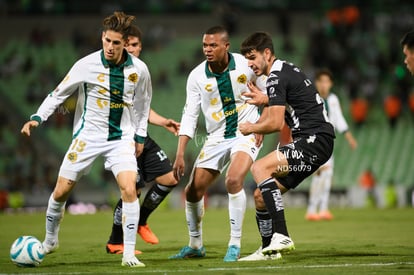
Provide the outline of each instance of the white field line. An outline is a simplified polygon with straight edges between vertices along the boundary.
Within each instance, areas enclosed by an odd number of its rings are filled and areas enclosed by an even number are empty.
[[[169,270],[171,269],[153,269],[149,270],[146,268],[122,268],[122,270],[108,272],[111,274],[139,273],[162,273],[166,274],[179,273],[191,273],[228,271],[267,270],[301,269],[326,268],[336,268],[359,267],[377,267],[386,266],[407,265],[409,266],[414,265],[414,262],[391,262],[389,263],[376,263],[356,264],[348,263],[340,264],[300,265],[289,265],[291,266],[282,265],[242,267],[233,267],[211,268],[187,269]],[[74,275],[93,274],[90,272],[60,272],[57,274],[64,275]],[[23,273],[26,275],[56,275],[56,273]],[[11,274],[0,273],[0,275],[14,275],[13,273]]]

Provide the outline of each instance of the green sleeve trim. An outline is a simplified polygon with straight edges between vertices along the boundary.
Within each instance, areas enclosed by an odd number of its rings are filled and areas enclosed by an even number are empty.
[[[140,136],[135,134],[134,139],[135,142],[138,143],[139,143],[143,144],[145,141],[145,137]]]
[[[32,120],[37,121],[40,125],[42,122],[42,121],[40,117],[41,116],[36,115],[32,115],[31,117],[30,115],[30,120]]]

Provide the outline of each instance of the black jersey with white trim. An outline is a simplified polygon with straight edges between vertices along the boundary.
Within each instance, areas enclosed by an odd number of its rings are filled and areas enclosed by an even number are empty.
[[[292,131],[293,138],[321,133],[325,133],[335,137],[334,129],[329,120],[325,109],[323,105],[323,101],[312,82],[299,68],[292,64],[281,60],[276,60],[273,64],[270,71],[266,85],[269,101],[269,106],[276,105],[286,106],[285,116],[285,120]]]

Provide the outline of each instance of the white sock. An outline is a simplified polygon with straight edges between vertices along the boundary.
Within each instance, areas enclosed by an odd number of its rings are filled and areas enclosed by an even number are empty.
[[[189,246],[192,248],[197,249],[201,248],[203,244],[202,239],[202,218],[204,215],[204,197],[198,202],[194,202],[185,201],[185,208],[186,216],[188,227],[190,240],[189,241]]]
[[[50,245],[54,245],[58,240],[58,235],[60,227],[60,223],[63,217],[65,209],[65,203],[67,202],[57,202],[53,197],[53,193],[52,193],[49,199],[46,214],[46,231],[45,242],[49,244]]]
[[[123,232],[124,250],[123,257],[126,258],[134,256],[135,254],[136,237],[139,218],[139,207],[140,209],[139,203],[137,198],[134,202],[130,203],[123,201],[122,206],[122,213],[123,211],[122,220]]]
[[[328,211],[329,206],[329,197],[331,188],[332,178],[332,172],[333,172],[331,168],[327,168],[327,169],[322,170],[320,175],[321,179],[321,186],[320,193],[321,191],[320,198],[320,212]]]
[[[241,191],[235,194],[228,193],[229,204],[228,205],[229,210],[230,228],[231,229],[230,236],[230,240],[228,245],[234,245],[241,248],[241,243],[242,229],[243,221],[246,209],[246,194],[243,188]]]
[[[320,185],[321,179],[320,174],[314,174],[312,177],[310,186],[309,195],[309,201],[307,210],[307,214],[316,214],[317,212],[317,208],[319,203],[320,191]]]

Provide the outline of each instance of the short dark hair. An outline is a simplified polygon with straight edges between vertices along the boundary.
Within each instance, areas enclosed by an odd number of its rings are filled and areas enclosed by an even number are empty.
[[[411,30],[405,34],[401,40],[401,44],[404,48],[405,45],[408,49],[414,49],[414,30]]]
[[[141,43],[142,39],[142,33],[138,26],[134,25],[131,25],[130,30],[128,35],[130,36],[137,37]]]
[[[205,34],[212,34],[223,33],[227,33],[227,31],[223,26],[217,25],[219,26],[214,26],[209,28],[209,29],[206,30]]]
[[[213,26],[206,30],[204,34],[210,35],[217,34],[223,34],[223,38],[225,41],[229,41],[229,37],[227,29],[222,26],[218,25],[219,26]]]
[[[317,70],[315,74],[315,80],[318,80],[321,76],[325,76],[324,75],[329,77],[332,82],[333,82],[333,75],[331,71],[332,70],[330,70],[326,68],[322,68],[318,70]]]
[[[249,36],[242,42],[240,50],[241,54],[244,55],[254,50],[258,51],[259,52],[263,52],[267,47],[271,52],[273,55],[274,51],[273,42],[270,35],[266,32],[255,32]]]
[[[124,12],[120,12],[116,11],[111,15],[109,16],[104,19],[102,25],[104,33],[105,32],[109,30],[120,33],[122,34],[122,38],[126,40],[128,37],[130,30],[131,26],[135,20],[135,16],[125,14]]]

